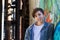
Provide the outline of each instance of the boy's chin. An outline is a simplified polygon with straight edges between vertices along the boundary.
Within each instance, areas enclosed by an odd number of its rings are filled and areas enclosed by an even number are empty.
[[[36,20],[36,22],[42,22],[44,20]]]

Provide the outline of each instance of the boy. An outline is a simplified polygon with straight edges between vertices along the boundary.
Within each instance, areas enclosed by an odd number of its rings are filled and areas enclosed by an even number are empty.
[[[24,40],[53,40],[53,30],[54,28],[52,24],[45,22],[44,16],[45,18],[43,9],[39,8],[35,8],[33,11],[32,15],[36,22],[28,27],[26,31]]]

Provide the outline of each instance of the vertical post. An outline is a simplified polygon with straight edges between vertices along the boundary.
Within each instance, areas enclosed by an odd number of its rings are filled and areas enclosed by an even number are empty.
[[[22,16],[20,16],[20,40],[22,40]]]
[[[2,0],[2,25],[1,29],[2,27],[1,36],[1,40],[4,40],[4,6],[5,0]]]
[[[15,40],[19,40],[19,34],[20,36],[19,30],[20,22],[19,24],[20,20],[20,0],[16,0],[17,4],[16,2],[16,25],[15,29],[16,27],[15,32]]]
[[[0,40],[1,40],[1,32],[2,28],[1,30],[2,24],[1,26],[2,22],[1,23],[2,19],[2,0],[0,0]]]

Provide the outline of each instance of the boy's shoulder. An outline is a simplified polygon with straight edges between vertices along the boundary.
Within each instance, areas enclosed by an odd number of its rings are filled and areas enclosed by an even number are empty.
[[[44,26],[49,27],[47,28],[54,27],[54,24],[53,23],[45,22]]]
[[[33,28],[34,24],[31,24],[31,26],[30,24],[26,30],[31,30]]]

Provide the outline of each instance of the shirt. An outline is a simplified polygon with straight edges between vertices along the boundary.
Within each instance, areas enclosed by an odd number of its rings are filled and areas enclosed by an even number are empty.
[[[40,32],[42,28],[44,25],[45,24],[43,24],[39,26],[38,26],[34,24],[33,30],[34,34],[34,40],[40,40],[40,36],[42,34]]]

